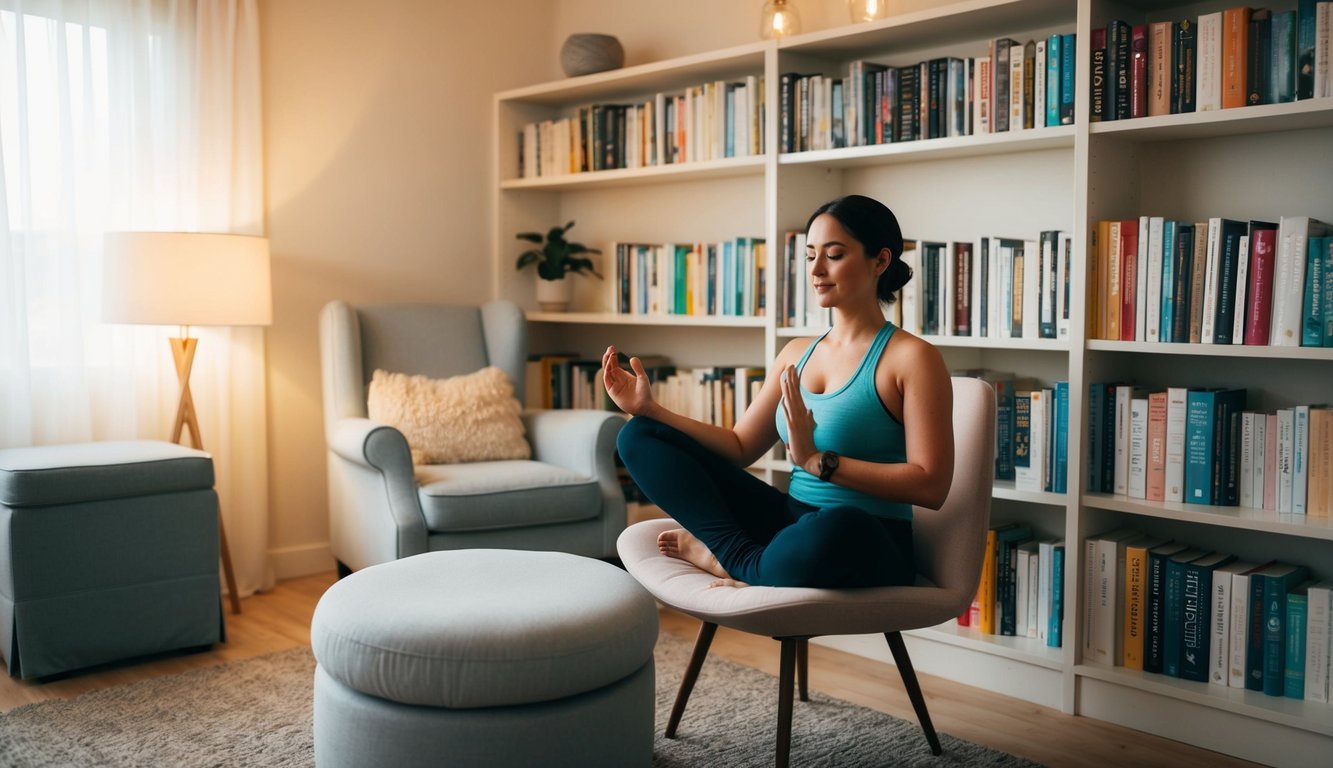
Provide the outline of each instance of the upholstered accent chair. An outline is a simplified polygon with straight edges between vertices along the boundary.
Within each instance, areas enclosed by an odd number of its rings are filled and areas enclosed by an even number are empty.
[[[646,520],[628,528],[619,539],[619,551],[627,570],[663,604],[698,618],[703,622],[664,734],[673,739],[718,625],[775,638],[781,645],[775,765],[784,768],[788,762],[795,681],[799,679],[801,700],[807,700],[807,640],[815,636],[883,633],[933,754],[941,755],[941,744],[934,729],[902,635],[905,630],[934,626],[957,616],[969,606],[979,582],[990,509],[995,443],[995,397],[990,385],[980,379],[956,377],[952,381],[954,405],[955,463],[951,490],[940,510],[914,507],[913,532],[918,580],[913,586],[854,589],[777,588],[771,587],[709,588],[715,577],[681,560],[661,555],[655,542],[660,532],[679,526],[672,520]]]
[[[507,373],[518,399],[523,397],[528,328],[522,311],[511,302],[495,301],[480,307],[438,304],[390,304],[358,307],[336,300],[323,307],[320,317],[324,424],[327,448],[331,549],[342,574],[427,551],[485,548],[558,551],[598,558],[615,556],[615,540],[626,524],[624,497],[614,469],[615,439],[624,419],[617,414],[591,410],[524,411],[520,416],[532,458],[414,466],[407,439],[399,429],[368,419],[368,387],[375,370],[445,379],[495,366]]]

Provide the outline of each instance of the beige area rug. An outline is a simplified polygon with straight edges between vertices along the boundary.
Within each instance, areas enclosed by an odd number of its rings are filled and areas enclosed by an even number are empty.
[[[312,681],[314,662],[308,649],[303,648],[89,693],[68,701],[49,701],[21,707],[0,716],[0,765],[19,767],[90,766],[313,766],[312,723]],[[772,766],[777,693],[775,677],[719,658],[707,659],[675,740],[660,736],[690,651],[690,642],[663,634],[656,649],[657,686],[655,764],[658,768]],[[791,761],[794,766],[1034,766],[1028,761],[941,734],[945,752],[941,757],[933,757],[917,724],[811,692],[811,701],[795,704]]]

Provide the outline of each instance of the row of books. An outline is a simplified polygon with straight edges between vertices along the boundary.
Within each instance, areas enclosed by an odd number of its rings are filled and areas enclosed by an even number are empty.
[[[1084,661],[1113,665],[1221,686],[1261,691],[1269,695],[1328,702],[1330,639],[1333,635],[1333,582],[1312,580],[1306,566],[1281,561],[1247,562],[1228,554],[1144,534],[1131,528],[1119,528],[1084,540]]]
[[[997,480],[1014,482],[1016,489],[1066,493],[1068,480],[1069,386],[1067,381],[1058,381],[1048,387],[1029,377],[1018,378],[1011,372],[982,369],[961,369],[951,371],[951,375],[980,378],[988,382],[996,391],[996,441],[995,476]]]
[[[630,104],[594,104],[578,107],[574,116],[533,122],[525,125],[519,134],[519,178],[535,178],[603,170],[645,167],[758,155],[764,153],[764,77],[752,76],[736,82],[712,81],[684,89],[681,93],[657,93],[650,99]]]
[[[695,419],[730,428],[757,394],[766,374],[763,367],[731,366],[680,368],[661,355],[640,356],[650,382],[653,398],[668,409]],[[581,409],[618,410],[605,393],[600,359],[588,358],[570,353],[532,355],[526,363],[524,405],[533,409]],[[629,371],[629,356],[620,352],[619,357],[622,367]]]
[[[765,274],[767,267],[767,249],[765,240],[751,237],[737,237],[720,243],[657,244],[616,242],[611,247],[614,261],[609,288],[612,292],[609,306],[617,313],[640,315],[761,316],[766,314]]]
[[[1072,124],[1074,115],[1076,47],[1074,34],[1053,34],[1045,38],[1023,42],[1004,37],[990,42],[984,57],[939,57],[905,66],[893,66],[862,60],[851,61],[844,77],[792,72],[782,73],[779,86],[780,145],[782,153],[820,150]]]
[[[1174,386],[1155,391],[1122,383],[1093,383],[1089,389],[1089,491],[1159,501],[1243,507],[1314,516],[1329,516],[1333,511],[1333,411],[1324,406],[1297,405],[1268,412],[1247,410],[1245,389],[1190,389]]]
[[[1214,217],[1194,223],[1157,216],[1142,216],[1132,219],[1098,221],[1091,229],[1089,333],[1092,338],[1129,341],[1284,346],[1333,347],[1333,226],[1310,216],[1281,216],[1278,222]]]
[[[1236,7],[1179,20],[1136,24],[1115,20],[1092,32],[1090,120],[1098,121],[1234,108],[1333,96],[1326,42],[1329,37],[1330,2],[1299,0],[1295,9],[1278,11],[1260,8]]]
[[[958,626],[971,627],[985,634],[1034,638],[1049,647],[1061,647],[1064,606],[1064,540],[1035,538],[1029,524],[1016,522],[992,527],[987,533],[982,572],[976,595],[969,609],[957,617]]]

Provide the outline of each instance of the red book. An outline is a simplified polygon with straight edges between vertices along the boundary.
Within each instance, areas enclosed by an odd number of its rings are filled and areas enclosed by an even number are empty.
[[[1119,341],[1136,341],[1137,263],[1138,242],[1139,236],[1137,219],[1120,221],[1121,262],[1120,279],[1120,306]]]
[[[1148,397],[1147,465],[1146,478],[1146,501],[1163,501],[1165,496],[1166,429],[1167,410],[1167,391],[1151,392]]]
[[[1222,61],[1221,94],[1222,108],[1226,109],[1246,106],[1248,94],[1248,37],[1251,9],[1247,7],[1237,7],[1224,10],[1222,18]]]
[[[1265,346],[1269,344],[1276,251],[1277,226],[1270,222],[1250,221],[1250,259],[1246,300],[1247,304],[1243,344]]]
[[[1148,26],[1144,24],[1132,25],[1131,32],[1130,59],[1130,117],[1135,118],[1148,116]]]

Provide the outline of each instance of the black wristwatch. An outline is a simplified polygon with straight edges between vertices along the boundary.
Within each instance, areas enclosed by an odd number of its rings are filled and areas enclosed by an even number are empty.
[[[832,476],[839,466],[839,455],[832,451],[826,450],[821,453],[820,464],[819,479],[826,482],[830,480]]]

